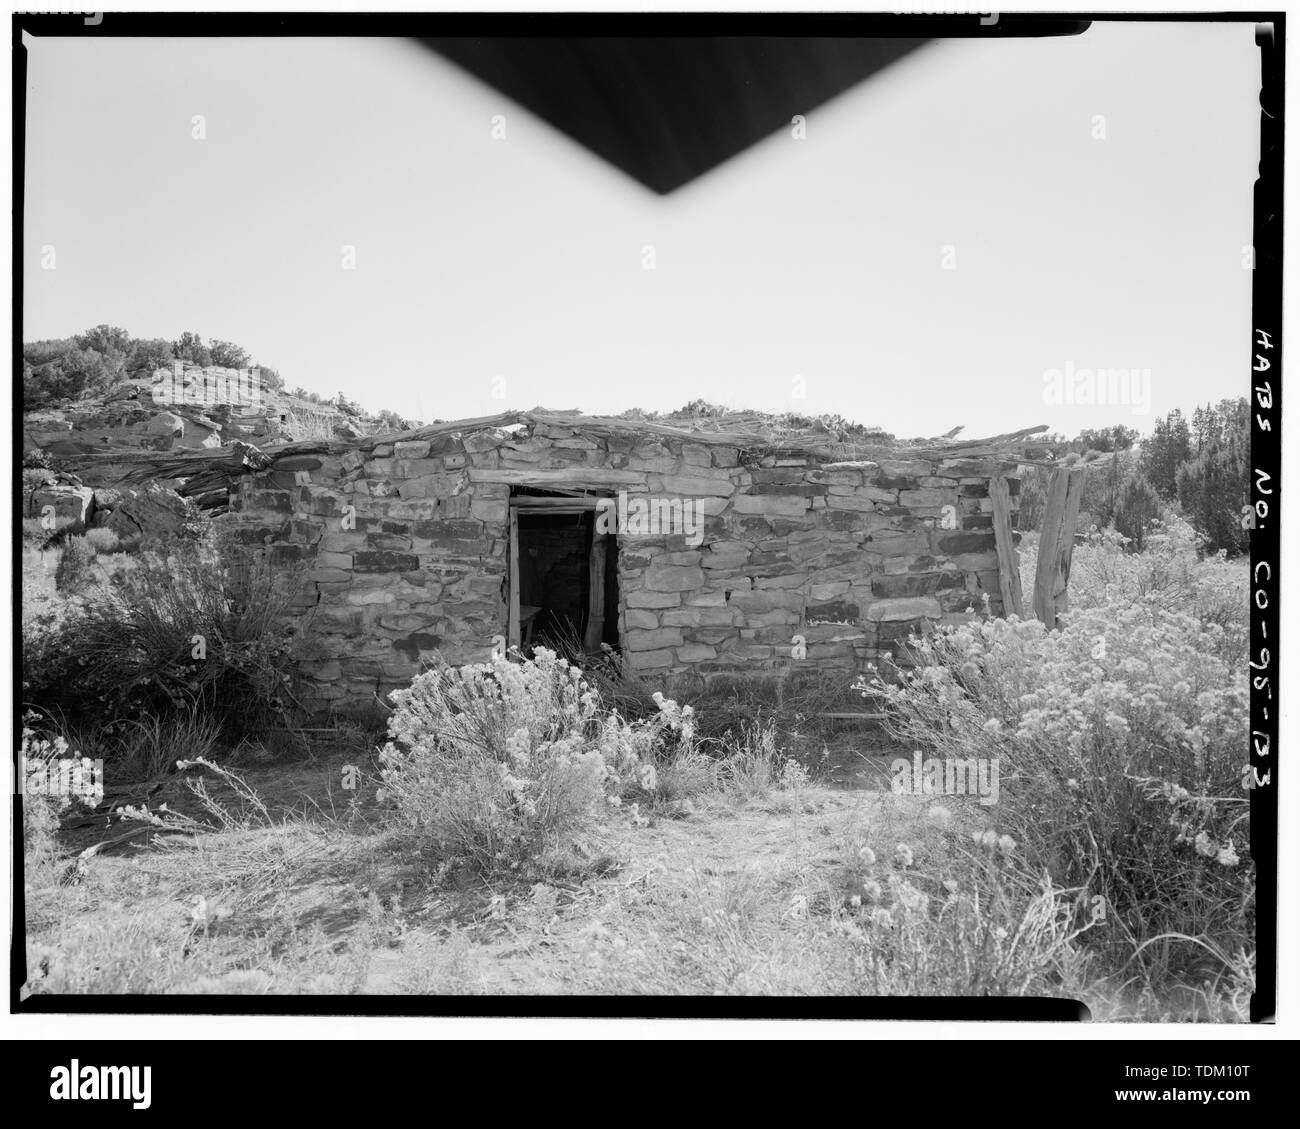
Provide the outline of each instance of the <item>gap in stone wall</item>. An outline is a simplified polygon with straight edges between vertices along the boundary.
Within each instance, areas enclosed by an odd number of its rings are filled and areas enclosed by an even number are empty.
[[[593,526],[593,514],[538,514],[519,514],[520,604],[540,608],[532,635],[533,644],[553,646],[560,640],[581,640],[586,625],[590,594],[589,559]]]

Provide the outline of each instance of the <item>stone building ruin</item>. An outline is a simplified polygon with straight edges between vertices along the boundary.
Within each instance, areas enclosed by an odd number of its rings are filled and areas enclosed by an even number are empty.
[[[495,650],[564,640],[588,652],[620,651],[628,670],[667,687],[725,676],[787,677],[798,671],[853,673],[902,650],[910,632],[980,614],[1021,612],[1014,529],[1025,440],[1041,427],[985,440],[849,450],[823,431],[774,435],[771,431],[690,427],[538,410],[430,426],[407,434],[331,443],[300,443],[244,461],[224,520],[243,543],[267,546],[275,562],[305,570],[296,605],[303,701],[316,708],[367,709],[432,663],[485,662]]]

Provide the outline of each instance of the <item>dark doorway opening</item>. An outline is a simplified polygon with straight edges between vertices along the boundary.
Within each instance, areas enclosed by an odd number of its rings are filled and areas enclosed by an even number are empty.
[[[545,495],[540,492],[519,493],[511,502],[510,644],[527,654],[538,644],[569,655],[598,653],[602,644],[618,645],[617,537],[597,527],[598,498]]]

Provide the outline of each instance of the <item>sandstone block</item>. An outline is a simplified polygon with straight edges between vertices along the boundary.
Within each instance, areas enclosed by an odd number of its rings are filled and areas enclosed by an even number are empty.
[[[938,572],[924,572],[895,575],[883,575],[872,579],[871,592],[876,599],[886,599],[932,595],[942,590],[963,588],[965,575],[960,571],[950,570]]]
[[[826,502],[827,507],[832,510],[842,510],[862,512],[869,512],[875,510],[876,502],[860,493],[849,495],[832,495],[827,497]]]
[[[680,593],[675,592],[664,592],[650,591],[643,589],[634,589],[626,592],[625,601],[628,608],[668,608],[680,606],[681,601]]]
[[[412,541],[410,537],[397,534],[377,533],[367,533],[366,538],[367,549],[372,550],[392,552],[409,551],[412,547]]]
[[[694,606],[680,608],[666,609],[660,614],[660,622],[665,626],[674,626],[691,628],[708,627],[731,627],[737,617],[730,609],[723,607],[704,607]]]
[[[667,668],[675,664],[672,650],[663,649],[661,650],[632,652],[629,656],[631,665],[634,670],[647,670]]]
[[[661,565],[656,562],[645,571],[644,584],[648,590],[658,592],[679,592],[695,590],[704,586],[705,576],[703,569],[698,566],[681,566]]]
[[[808,509],[807,500],[798,496],[739,494],[734,497],[733,503],[734,513],[748,515],[759,515],[767,517],[802,517]]]
[[[919,489],[899,491],[899,501],[900,505],[911,508],[916,507],[924,507],[941,506],[955,501],[955,493],[949,489]]]
[[[474,498],[471,502],[470,513],[477,520],[494,523],[501,523],[505,521],[508,515],[508,502],[504,500],[498,500]]]
[[[824,603],[844,594],[849,590],[849,581],[845,580],[818,583],[814,581],[809,590],[810,604],[817,603]]]
[[[395,599],[394,593],[386,589],[361,589],[348,591],[344,597],[346,603],[356,606],[393,603]]]
[[[721,608],[727,605],[727,590],[711,589],[692,593],[685,597],[685,605],[689,607],[710,608]],[[728,585],[736,582],[729,580]]]
[[[672,627],[650,629],[629,629],[625,635],[625,644],[628,649],[634,651],[643,651],[678,645],[683,642],[680,629]]]
[[[926,618],[938,618],[943,612],[937,600],[931,596],[882,599],[876,600],[866,608],[866,617],[874,621],[899,621]]]
[[[313,581],[334,582],[344,582],[350,580],[352,575],[350,570],[329,567],[323,568],[318,567],[308,571],[308,579]]]
[[[414,554],[386,551],[362,551],[353,554],[353,567],[356,572],[397,572],[416,569],[420,566],[418,559]]]
[[[753,613],[761,613],[777,609],[803,609],[803,598],[800,594],[775,589],[744,592],[733,592],[729,602],[731,606],[744,611],[748,616]]]
[[[323,553],[351,553],[357,550],[366,550],[366,534],[356,531],[326,531],[322,536],[318,546],[319,550]]]
[[[862,485],[864,478],[863,472],[859,470],[837,469],[839,470],[815,470],[807,472],[807,478],[811,481],[823,483],[833,486],[848,487],[856,487]]]
[[[762,575],[760,569],[753,572],[755,590],[774,589],[792,589],[801,588],[806,582],[808,578],[807,574],[802,572],[789,572],[790,564],[768,566],[774,571],[767,575]]]
[[[733,494],[735,487],[727,477],[693,477],[674,475],[664,475],[661,480],[660,489],[662,493],[670,495],[705,496],[725,497]]]
[[[956,532],[945,534],[936,534],[936,547],[938,551],[947,555],[953,555],[996,551],[996,544],[994,534],[990,532]]]

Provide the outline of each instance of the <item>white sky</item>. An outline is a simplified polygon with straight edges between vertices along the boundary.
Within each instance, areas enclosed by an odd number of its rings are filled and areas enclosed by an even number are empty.
[[[1043,422],[1062,432],[1120,422],[1146,430],[1155,414],[1245,392],[1250,361],[1250,273],[1242,267],[1258,153],[1259,58],[1251,24],[1097,24],[1081,38],[956,40],[932,44],[814,112],[802,143],[782,132],[672,195],[660,198],[439,57],[401,39],[207,40],[46,39],[29,41],[23,339],[66,336],[106,321],[139,336],[177,337],[183,329],[240,343],[294,385],[427,419],[468,417],[512,408],[671,409],[697,397],[738,407],[837,413],[905,435],[933,435],[962,423],[969,437]],[[1150,369],[1151,410],[1045,404],[1043,372],[1066,367]],[[57,269],[40,269],[41,246],[56,247]],[[494,114],[506,115],[507,140],[491,140]],[[356,246],[356,270],[341,269],[342,245]],[[192,116],[205,116],[207,140],[191,139]],[[943,246],[955,247],[957,270],[941,269]],[[654,245],[656,270],[642,270],[643,246]],[[1093,140],[1094,115],[1105,115],[1105,141]]]

